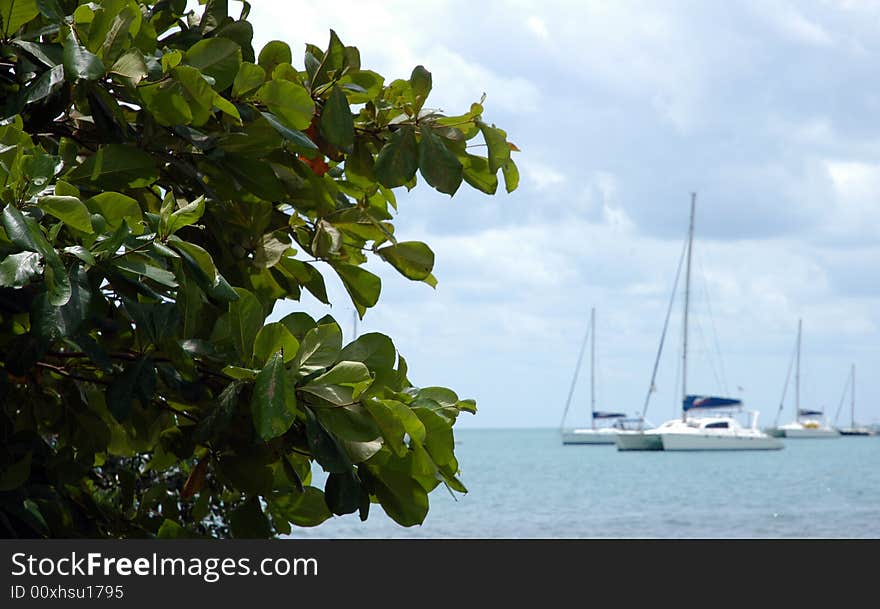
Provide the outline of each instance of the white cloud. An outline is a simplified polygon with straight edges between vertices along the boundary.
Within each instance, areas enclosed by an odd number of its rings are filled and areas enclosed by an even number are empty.
[[[526,27],[539,38],[543,40],[549,39],[550,35],[544,20],[534,15],[530,15],[526,20]]]
[[[875,242],[880,236],[880,163],[871,163],[859,161],[827,161],[826,166],[834,187],[836,197],[828,209],[825,230],[838,237],[848,236],[854,240],[865,239]]]
[[[528,160],[518,164],[525,180],[538,190],[545,190],[565,183],[566,179],[565,175],[556,169],[539,161],[532,160]]]
[[[810,45],[823,47],[833,45],[834,41],[830,33],[821,25],[807,17],[790,3],[783,0],[763,0],[751,4],[756,14],[767,21],[782,35],[792,40]]]

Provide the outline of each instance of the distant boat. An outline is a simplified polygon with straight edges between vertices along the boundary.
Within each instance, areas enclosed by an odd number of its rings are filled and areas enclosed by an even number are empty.
[[[690,395],[687,390],[688,315],[689,311],[691,264],[693,245],[695,206],[696,195],[692,193],[687,248],[683,321],[682,372],[682,418],[668,421],[656,428],[633,434],[618,437],[617,444],[619,450],[701,451],[710,450],[777,450],[784,447],[780,439],[769,436],[757,427],[758,412],[750,410],[751,422],[749,427],[742,426],[733,414],[742,409],[742,400],[718,396]],[[694,416],[693,411],[717,410],[719,415],[707,416]]]
[[[876,432],[868,426],[861,425],[857,425],[854,418],[855,396],[855,364],[852,364],[849,382],[850,398],[851,396],[850,406],[851,416],[849,428],[837,428],[838,432],[843,436],[873,436]]]
[[[595,389],[595,307],[591,311],[590,324],[581,348],[566,405],[560,430],[563,444],[614,445],[619,432],[628,433],[639,419],[628,418],[625,413],[596,410]],[[590,337],[591,353],[590,409],[591,415],[591,427],[567,428],[563,426],[571,401],[587,342]],[[613,421],[612,425],[598,426],[597,421]]]
[[[795,355],[796,359],[795,378],[795,420],[786,424],[773,427],[766,432],[776,437],[795,438],[837,438],[841,436],[840,432],[829,425],[825,420],[823,410],[807,409],[800,408],[800,371],[802,332],[802,320],[799,319]],[[780,404],[780,412],[783,407],[785,389],[783,395],[783,400]],[[789,379],[786,378],[786,386]]]

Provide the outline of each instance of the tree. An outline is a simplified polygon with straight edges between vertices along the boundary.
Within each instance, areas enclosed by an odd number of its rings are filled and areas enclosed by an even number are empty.
[[[413,387],[404,360],[389,337],[371,332],[344,346],[340,327],[330,315],[317,320],[300,311],[267,323],[279,300],[299,300],[303,289],[329,305],[322,272],[337,274],[361,317],[379,301],[381,280],[361,266],[376,255],[410,279],[435,286],[433,253],[426,244],[395,237],[392,211],[397,209],[395,189],[413,189],[419,176],[438,192],[453,195],[462,183],[494,195],[500,169],[509,193],[519,180],[505,131],[483,121],[482,100],[460,116],[446,116],[425,106],[433,81],[424,66],[392,82],[360,65],[359,52],[332,32],[326,50],[307,43],[301,69],[295,67],[289,44],[274,40],[255,53],[247,1],[239,18],[230,17],[225,0],[208,0],[200,11],[186,11],[186,0],[144,1],[0,0],[0,200],[0,530],[5,537],[270,537],[355,511],[365,520],[374,502],[402,526],[424,522],[429,493],[440,485],[465,493],[454,452],[453,426],[460,412],[475,413],[475,403],[441,387]],[[312,462],[328,473],[323,490],[312,485]]]

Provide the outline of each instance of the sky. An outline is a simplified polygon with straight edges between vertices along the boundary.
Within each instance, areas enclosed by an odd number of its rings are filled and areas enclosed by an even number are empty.
[[[397,237],[429,243],[436,255],[437,289],[407,280],[379,260],[366,265],[383,279],[381,300],[357,326],[357,332],[388,333],[409,365],[411,381],[418,386],[444,385],[477,402],[477,415],[461,414],[457,427],[559,427],[592,307],[596,307],[595,388],[598,410],[642,411],[687,229],[691,192],[696,193],[688,364],[688,392],[732,395],[759,412],[761,427],[794,418],[794,378],[785,386],[800,318],[803,322],[800,377],[800,407],[824,409],[829,420],[849,425],[851,396],[844,394],[851,364],[856,366],[855,419],[862,423],[880,423],[878,328],[880,321],[880,78],[880,3],[864,1],[561,1],[299,2],[256,0],[250,14],[257,52],[271,39],[288,41],[299,69],[306,42],[326,48],[331,27],[345,44],[359,47],[363,67],[391,79],[406,78],[419,63],[433,74],[433,90],[426,105],[451,115],[462,113],[485,93],[483,120],[503,128],[521,151],[513,154],[523,179],[515,193],[489,196],[463,185],[451,199],[424,184],[398,195]],[[682,302],[677,296],[646,417],[657,424],[679,414]],[[308,297],[276,307],[275,317],[300,309],[316,316],[332,313],[351,336],[354,312],[339,281],[327,273],[332,309]],[[579,374],[565,425],[589,424],[590,358],[586,356]]]

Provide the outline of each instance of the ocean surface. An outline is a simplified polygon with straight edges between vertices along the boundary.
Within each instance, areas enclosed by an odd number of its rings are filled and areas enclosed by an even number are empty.
[[[442,485],[429,495],[430,509],[424,525],[408,528],[397,525],[374,503],[367,521],[362,523],[356,514],[333,518],[316,527],[295,529],[292,538],[491,538],[514,539],[541,538],[719,539],[738,538],[789,538],[880,539],[880,436],[831,439],[787,439],[781,451],[689,452],[618,452],[615,446],[562,445],[557,429],[476,430],[462,429],[455,431],[462,480],[470,492],[453,498]],[[314,485],[322,485],[323,476],[316,474]]]

